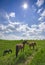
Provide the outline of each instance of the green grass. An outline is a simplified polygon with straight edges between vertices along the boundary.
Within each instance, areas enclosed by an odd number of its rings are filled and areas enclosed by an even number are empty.
[[[45,65],[45,40],[41,40],[43,41],[40,40],[38,42],[37,40],[38,46],[38,51],[32,60],[32,62],[27,64],[30,65]]]
[[[28,56],[29,58],[35,51],[36,53],[36,54],[32,60],[30,64],[30,62],[26,65],[45,65],[45,40],[35,40],[36,44],[37,42],[37,47],[38,51],[34,50],[31,50],[28,45],[25,45],[25,49],[23,53],[23,50],[22,53],[20,49],[17,59],[15,53],[16,53],[15,49],[16,50],[15,48],[17,43],[18,44],[22,42],[22,40],[15,40],[17,41],[11,40],[0,40],[0,65],[24,65],[24,63],[28,60]],[[12,49],[12,53],[8,54],[7,53],[4,57],[3,55],[3,51],[6,49]],[[29,42],[32,41],[34,40],[29,40]]]

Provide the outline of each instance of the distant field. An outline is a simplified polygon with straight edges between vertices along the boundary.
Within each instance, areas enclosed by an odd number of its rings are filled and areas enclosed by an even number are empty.
[[[31,50],[27,44],[25,45],[25,49],[24,52],[23,51],[21,52],[20,50],[17,59],[15,53],[17,52],[15,51],[16,49],[15,49],[16,44],[22,43],[22,40],[16,40],[16,41],[12,40],[9,41],[9,40],[0,40],[0,65],[45,65],[45,40],[35,40],[36,43],[37,43],[37,48],[34,49],[34,50]],[[12,53],[9,54],[7,54],[5,56],[3,56],[3,51],[7,49],[12,49]],[[32,54],[35,54],[31,60],[30,57],[32,57]],[[28,40],[28,42],[34,41],[33,40]],[[36,51],[36,49],[39,49]],[[29,59],[28,58],[29,58]],[[28,60],[29,60],[29,61]],[[28,61],[28,62],[27,61]],[[27,62],[27,63],[26,63]]]

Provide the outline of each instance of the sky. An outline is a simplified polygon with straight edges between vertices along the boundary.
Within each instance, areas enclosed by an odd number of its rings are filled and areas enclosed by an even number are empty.
[[[0,39],[11,40],[15,40],[26,39],[30,40],[31,39],[39,39],[37,40],[42,39],[40,40],[44,39],[45,39],[45,0],[0,0]]]

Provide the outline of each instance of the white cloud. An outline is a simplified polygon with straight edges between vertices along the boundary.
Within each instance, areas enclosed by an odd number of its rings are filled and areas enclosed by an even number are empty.
[[[2,24],[0,24],[0,30],[5,30],[6,28],[7,27]]]
[[[3,23],[0,24],[0,31],[2,31],[3,33],[9,33],[9,32],[13,32],[13,30],[15,28],[15,24],[19,24],[19,23],[16,23],[17,22],[13,23],[11,22],[11,20],[10,20],[10,16],[15,17],[15,13],[14,12],[8,13],[7,12],[3,11],[0,12],[0,19],[2,17],[2,20],[4,20],[4,21],[2,21]],[[5,23],[6,23],[6,24]],[[4,25],[5,24],[5,25]]]
[[[40,34],[44,31],[45,31],[45,22],[43,22],[38,25],[33,24],[35,25],[31,25],[31,27],[28,26],[28,24],[18,24],[17,28],[14,27],[14,30],[15,28],[17,32],[22,32],[21,35],[23,36],[18,35],[20,36],[14,36],[16,35],[12,33],[12,36],[8,35],[11,36],[7,39],[11,38],[9,39],[14,39],[12,38],[16,39],[14,38],[19,39],[38,39],[41,38],[42,40],[41,36],[44,36]],[[11,32],[15,32],[12,28],[12,31],[10,27],[5,31],[7,33]],[[12,25],[11,27],[13,28]],[[13,22],[13,24],[14,24],[14,23]],[[16,24],[15,23],[15,25],[16,25]],[[7,37],[7,36],[6,35],[6,37]],[[40,38],[38,38],[38,37],[39,37]]]
[[[45,0],[37,0],[36,4],[39,8],[42,4],[43,6],[44,1]]]
[[[0,39],[11,40],[17,40],[24,39],[28,39],[26,37],[16,36],[18,35],[10,34],[6,35],[2,33],[0,33]]]
[[[40,24],[39,27],[42,31],[45,30],[45,22],[44,22]]]
[[[5,16],[9,21],[9,16],[6,12],[5,15]]]
[[[10,14],[6,13],[3,15],[2,13],[2,16],[6,19],[7,19],[8,24],[7,25],[1,24],[0,25],[0,39],[14,39],[12,40],[17,39],[45,39],[45,35],[43,34],[45,31],[45,22],[43,22],[37,25],[38,24],[34,24],[30,26],[27,24],[26,24],[19,22],[14,22],[10,20],[10,15],[11,17],[15,17],[14,11],[12,15],[12,13],[11,12],[9,17],[9,15]],[[41,20],[44,16],[45,18],[45,9],[40,15],[40,17],[43,17],[38,20]],[[38,14],[40,12],[39,10]]]
[[[8,24],[7,28],[8,27],[15,28],[15,25],[11,24]]]
[[[7,25],[1,24],[0,25],[0,30],[4,32],[4,33],[8,33],[11,32],[9,33],[14,32],[16,31],[18,27],[22,26],[23,24],[19,22],[12,22],[10,21]],[[20,32],[21,32],[21,31],[20,30]]]
[[[42,8],[38,10],[37,13],[41,13],[41,12],[43,8]]]
[[[0,30],[0,39],[4,39],[4,35]]]
[[[14,32],[10,29],[13,28],[13,26],[7,25],[0,24],[0,31],[2,31],[2,33],[5,33]]]
[[[18,28],[15,29],[20,32],[21,31],[25,32],[30,29],[28,26],[28,24],[21,24],[21,26],[20,24]]]
[[[40,12],[40,17],[37,19],[40,21],[44,21],[45,19],[45,10],[43,10],[41,14]]]
[[[15,12],[12,12],[8,13],[4,11],[1,11],[0,14],[0,20],[2,18],[1,22],[3,20],[4,20],[3,23],[7,23],[7,24],[12,20],[10,19],[14,20],[13,19],[9,17],[15,17]]]
[[[0,33],[0,39],[11,40],[15,40],[26,39],[30,40],[31,39],[45,39],[45,36],[43,35],[32,35],[28,36],[30,35],[24,36],[19,36],[12,34],[4,35],[6,34]]]
[[[44,37],[42,33],[45,32],[45,22],[43,22],[38,25],[32,25],[30,29],[28,29],[30,30],[24,33],[23,34],[23,35],[28,37],[31,38],[36,39],[40,39],[38,38],[42,39],[45,38],[45,34]],[[41,36],[41,34],[42,34],[42,35]],[[33,37],[34,37],[35,38],[33,38]],[[43,37],[44,38],[42,38],[42,37]]]
[[[15,12],[12,12],[8,15],[11,17],[15,17]]]
[[[45,22],[43,22],[37,25],[38,24],[34,24],[30,26],[27,24],[22,23],[18,22],[12,22],[10,21],[7,25],[1,24],[0,25],[0,39],[7,39],[11,40],[14,39],[12,40],[17,39],[45,39],[45,35],[43,35],[43,32],[45,32]],[[14,34],[17,33],[18,33],[18,34]],[[6,34],[5,35],[5,33],[6,33]],[[9,34],[8,35],[8,33],[9,33]],[[19,33],[20,33],[21,34],[19,34]]]
[[[45,14],[45,9],[41,14],[41,16],[43,16],[44,18]]]
[[[31,28],[37,28],[37,25],[33,24],[35,25],[31,25]]]
[[[9,24],[14,25],[19,25],[23,23],[19,22],[11,22],[10,20]]]
[[[9,16],[7,12],[3,11],[1,11],[0,14],[0,19],[1,17],[3,21],[4,19],[3,23],[4,21],[8,22],[9,20]]]
[[[36,27],[33,26],[35,30],[33,31],[37,33],[42,33],[43,31],[44,29],[45,31],[45,22],[41,22],[40,24],[36,25],[34,26]]]
[[[41,18],[38,18],[39,21],[43,21],[44,17],[39,17]]]

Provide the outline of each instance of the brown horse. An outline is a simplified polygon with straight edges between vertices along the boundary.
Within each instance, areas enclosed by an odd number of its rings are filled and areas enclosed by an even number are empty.
[[[19,50],[22,50],[22,48],[24,52],[25,43],[26,45],[27,41],[23,41],[22,44],[17,44],[16,47],[16,58],[18,55]]]
[[[36,44],[36,42],[30,42],[32,43],[28,43],[28,44],[30,48],[33,47],[33,50],[35,48]]]

